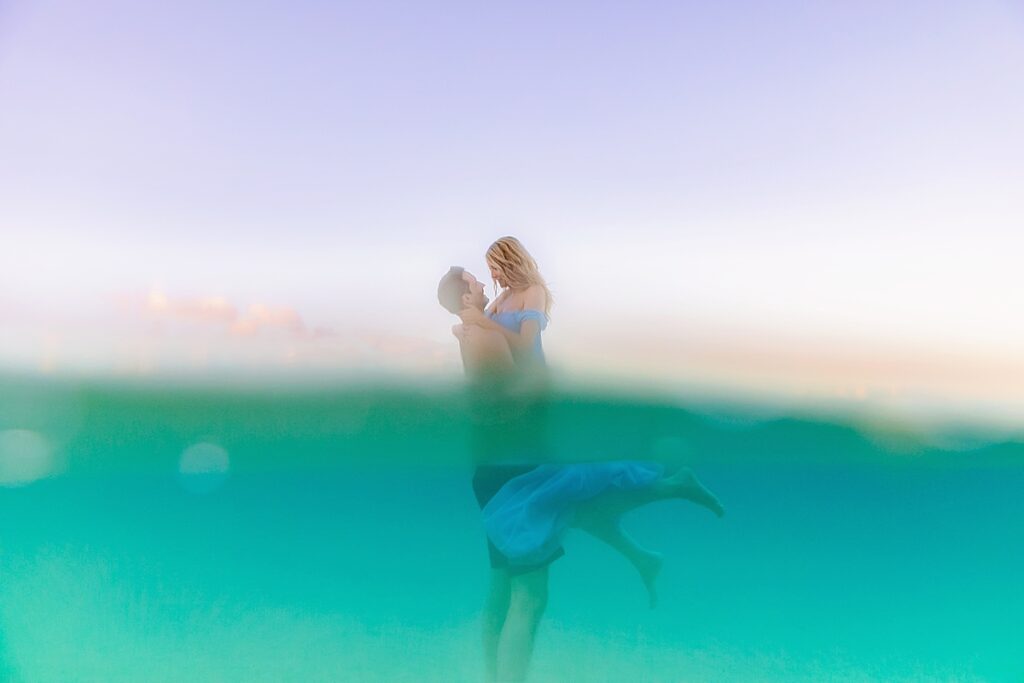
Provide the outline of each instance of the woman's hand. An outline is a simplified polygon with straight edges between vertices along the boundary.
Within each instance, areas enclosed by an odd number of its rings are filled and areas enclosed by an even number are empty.
[[[471,325],[484,326],[489,319],[479,309],[470,307],[460,311],[459,316],[465,325]]]

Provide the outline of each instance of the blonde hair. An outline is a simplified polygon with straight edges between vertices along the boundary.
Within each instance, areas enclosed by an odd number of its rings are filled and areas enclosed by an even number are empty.
[[[540,285],[546,294],[545,315],[549,315],[553,300],[550,290],[540,272],[536,262],[516,237],[506,236],[498,239],[487,250],[485,258],[489,266],[500,269],[509,288],[513,290],[524,289],[533,285]],[[498,285],[495,279],[494,284],[496,293]]]

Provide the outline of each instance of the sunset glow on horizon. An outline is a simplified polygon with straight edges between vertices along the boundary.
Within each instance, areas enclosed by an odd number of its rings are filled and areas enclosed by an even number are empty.
[[[552,366],[569,375],[791,397],[825,397],[883,405],[966,406],[1024,417],[1024,290],[1017,275],[1024,220],[1024,13],[1011,2],[835,6],[653,3],[642,8],[525,5],[490,11],[453,4],[445,12],[401,5],[180,4],[144,9],[124,3],[15,2],[0,11],[0,366],[13,371],[130,376],[253,371],[323,375],[357,370],[451,378],[462,372],[449,314],[437,306],[434,287],[449,265],[461,265],[488,281],[482,253],[501,234],[517,235],[539,262],[557,300],[544,341]]]

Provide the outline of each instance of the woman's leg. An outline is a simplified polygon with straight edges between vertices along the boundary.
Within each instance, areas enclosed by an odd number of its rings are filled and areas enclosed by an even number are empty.
[[[605,543],[625,557],[638,572],[648,592],[650,607],[654,608],[657,604],[656,579],[662,567],[663,559],[661,554],[642,547],[621,528],[621,517],[610,515],[602,505],[600,497],[578,506],[573,525]]]
[[[656,501],[677,498],[689,500],[707,508],[720,517],[724,514],[724,508],[715,496],[698,481],[689,468],[682,468],[671,476],[662,478],[649,486],[631,490],[617,490],[607,491],[579,505],[576,510],[573,525],[590,534],[623,555],[637,570],[649,594],[649,601],[652,608],[657,604],[656,580],[662,566],[662,555],[644,548],[622,530],[621,523],[622,515],[636,508]]]
[[[510,600],[507,614],[501,634],[497,656],[497,680],[503,682],[516,682],[525,680],[533,650],[537,629],[547,603],[548,591],[548,566],[525,573],[510,576]]]
[[[670,476],[659,479],[648,486],[627,490],[611,490],[600,494],[587,502],[602,509],[606,516],[616,518],[635,508],[657,501],[671,499],[681,499],[688,500],[708,509],[719,517],[724,516],[724,508],[720,502],[696,477],[688,467],[684,467]]]

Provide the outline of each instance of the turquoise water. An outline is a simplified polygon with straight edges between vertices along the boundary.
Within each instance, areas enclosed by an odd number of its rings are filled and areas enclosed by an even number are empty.
[[[56,381],[11,376],[0,379],[0,681],[478,681],[484,678],[477,623],[489,573],[480,517],[469,483],[474,411],[459,388],[366,383],[232,387]],[[572,457],[655,457],[689,464],[728,508],[723,520],[681,500],[656,503],[629,514],[626,527],[645,545],[665,553],[658,608],[648,610],[643,586],[624,560],[582,533],[566,538],[566,556],[552,565],[550,600],[537,643],[531,681],[1024,681],[1024,501],[1024,444],[977,430],[930,434],[856,416],[810,417],[700,401],[563,391],[552,396],[548,425],[553,452]]]

